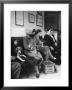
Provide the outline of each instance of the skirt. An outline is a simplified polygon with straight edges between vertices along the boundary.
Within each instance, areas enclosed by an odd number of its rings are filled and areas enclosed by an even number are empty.
[[[33,65],[40,65],[43,59],[42,58],[42,54],[41,56],[40,52],[37,52],[35,53],[31,51],[32,52],[26,52],[25,50],[25,54],[27,55],[26,61],[27,61]]]

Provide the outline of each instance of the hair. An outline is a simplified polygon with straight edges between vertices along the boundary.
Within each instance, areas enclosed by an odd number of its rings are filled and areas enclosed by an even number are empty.
[[[36,32],[36,31],[37,30],[33,29],[31,34],[27,33],[27,35],[31,38],[33,38],[35,36]],[[33,33],[34,33],[34,34],[33,35]]]
[[[43,32],[39,29],[37,29],[36,34],[35,34],[36,36],[39,32]]]
[[[16,53],[18,53],[19,49],[22,53],[22,47],[17,47],[16,49]]]
[[[50,26],[51,32],[53,30],[53,26]]]
[[[36,30],[34,29],[33,29],[32,33],[35,32],[36,34]]]
[[[18,44],[18,41],[16,40],[14,40],[14,45]]]

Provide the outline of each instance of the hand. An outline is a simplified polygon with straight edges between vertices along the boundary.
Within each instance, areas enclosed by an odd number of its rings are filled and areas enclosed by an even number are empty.
[[[50,46],[51,50],[55,50],[54,49],[51,45],[51,48]]]
[[[57,46],[57,43],[55,41],[55,46]]]
[[[27,56],[24,55],[19,55],[25,57]]]
[[[11,60],[15,60],[16,57],[15,56],[11,56]]]
[[[55,56],[54,59],[55,60],[56,60]]]

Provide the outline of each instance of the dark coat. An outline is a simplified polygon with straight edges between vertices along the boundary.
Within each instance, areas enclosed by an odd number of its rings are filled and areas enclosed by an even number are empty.
[[[51,35],[50,37],[47,33],[44,37],[44,44],[50,47],[50,46],[55,47],[53,39],[51,37]]]

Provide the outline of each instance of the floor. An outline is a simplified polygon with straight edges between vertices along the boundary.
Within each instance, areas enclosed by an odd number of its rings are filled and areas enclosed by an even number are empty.
[[[42,72],[41,74],[40,72],[40,76],[39,79],[60,79],[61,75],[61,65],[56,65],[57,71],[57,72],[49,74],[46,74]],[[28,77],[23,76],[25,77],[22,77],[22,79],[29,79],[27,78],[32,79],[37,79],[35,75],[35,73],[30,74]]]

